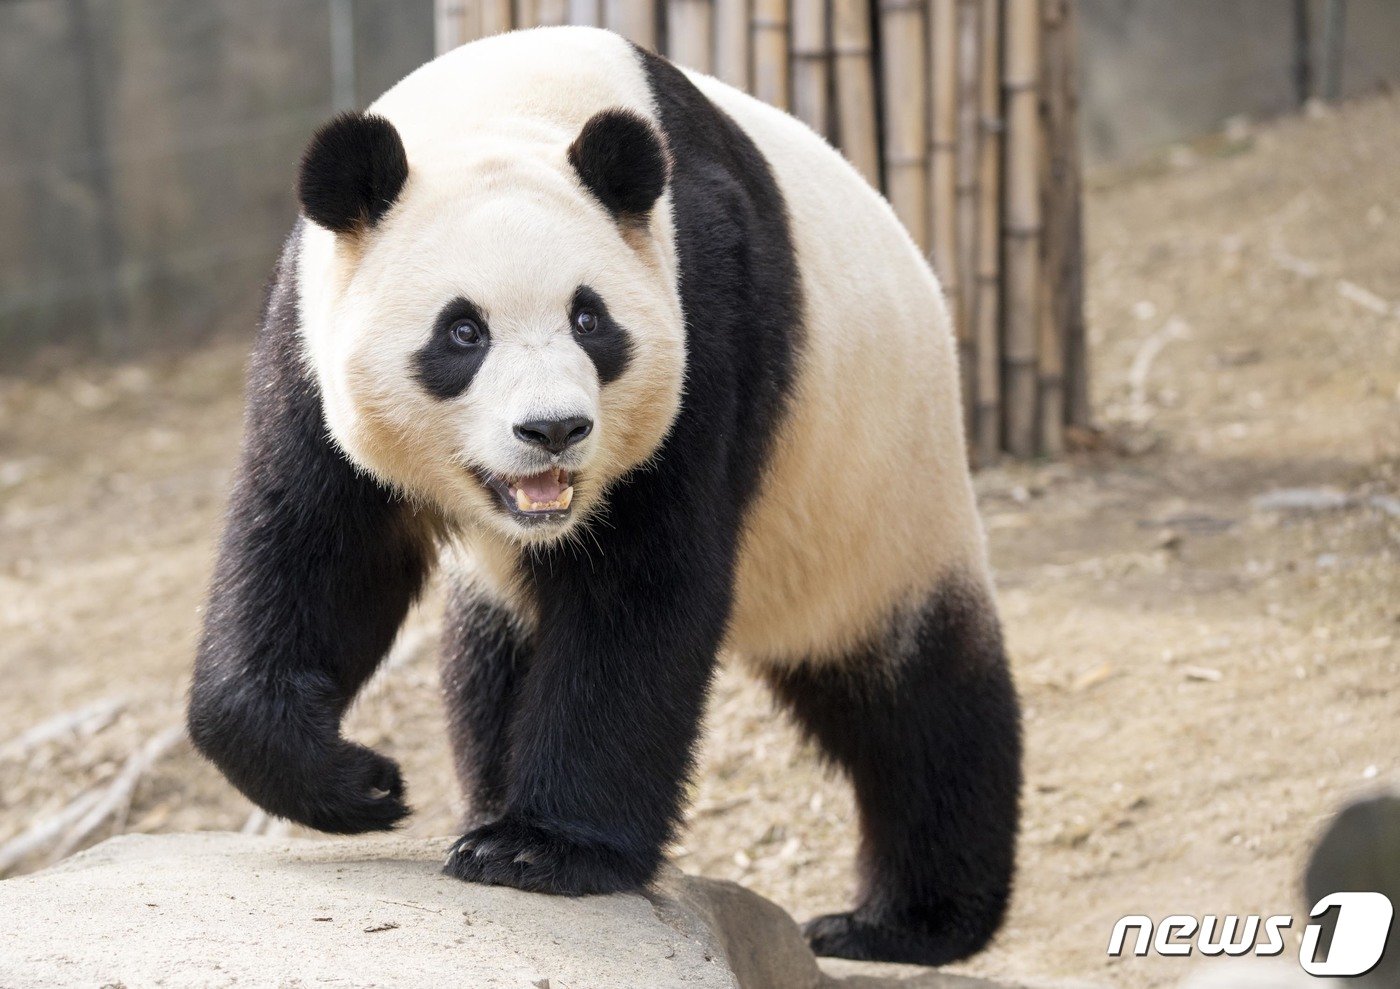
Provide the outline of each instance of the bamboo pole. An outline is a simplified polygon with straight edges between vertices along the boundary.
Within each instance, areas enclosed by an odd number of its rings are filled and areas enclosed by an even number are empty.
[[[926,10],[922,0],[879,0],[882,88],[887,97],[882,101],[885,140],[884,171],[886,196],[920,250],[929,251],[928,208],[928,84],[926,50]]]
[[[600,0],[568,0],[568,23],[583,26],[599,26],[603,23],[600,7]]]
[[[979,152],[979,82],[981,51],[981,0],[957,0],[956,126],[955,183],[956,187],[955,224],[956,239],[954,276],[957,284],[958,312],[957,335],[959,350],[965,427],[970,440],[975,436],[976,398],[976,281],[980,163]]]
[[[879,150],[876,123],[875,71],[873,65],[870,0],[832,0],[832,39],[835,83],[834,132],[836,143],[856,169],[877,189],[880,185]]]
[[[1064,66],[1062,81],[1064,110],[1058,140],[1064,143],[1066,160],[1065,193],[1067,197],[1065,267],[1061,277],[1064,310],[1062,316],[1066,345],[1065,368],[1065,424],[1088,430],[1092,424],[1089,387],[1090,375],[1087,333],[1084,306],[1084,258],[1082,201],[1082,167],[1078,127],[1079,110],[1077,29],[1075,5],[1069,2],[1065,8],[1062,43]]]
[[[933,266],[942,284],[956,327],[962,323],[957,266],[956,188],[958,47],[957,42],[957,0],[931,0],[929,21],[930,83],[932,118],[930,149],[930,232]]]
[[[656,52],[658,39],[657,8],[653,0],[603,0],[603,25],[642,47]]]
[[[1065,375],[1067,307],[1064,280],[1069,258],[1069,186],[1065,116],[1066,77],[1065,24],[1067,0],[1044,0],[1044,26],[1043,95],[1046,147],[1043,157],[1043,198],[1042,279],[1038,350],[1039,395],[1038,448],[1043,455],[1056,456],[1063,453],[1063,429],[1066,417]]]
[[[569,0],[536,0],[537,7],[538,23],[542,26],[557,26],[571,23],[570,18],[570,7]]]
[[[715,13],[715,71],[719,78],[733,86],[746,90],[750,87],[751,37],[751,12],[749,0],[716,0]]]
[[[984,466],[997,460],[1002,445],[1000,264],[1001,260],[1001,140],[1003,131],[1001,88],[1001,0],[982,0],[979,101],[982,134],[979,149],[979,199],[976,277],[977,295],[974,310],[977,362],[975,445],[978,463]]]
[[[480,19],[479,28],[481,38],[509,31],[513,28],[513,7],[512,0],[480,0]]]
[[[513,22],[515,29],[526,29],[539,26],[540,22],[540,0],[513,0],[514,13]]]
[[[668,56],[678,63],[707,74],[713,72],[713,43],[714,7],[713,0],[667,0],[667,24],[666,29]]]
[[[1005,42],[1004,86],[1006,93],[1007,131],[1005,141],[1005,332],[1004,365],[1006,449],[1017,457],[1033,456],[1037,443],[1038,362],[1037,358],[1041,236],[1040,167],[1042,140],[1038,100],[1040,65],[1040,0],[1007,0]]]
[[[789,0],[752,0],[752,41],[753,51],[752,70],[753,92],[755,96],[781,109],[789,109],[790,102],[789,46],[788,42]]]
[[[824,137],[832,138],[830,89],[831,85],[831,47],[825,0],[792,0],[792,94],[794,114]]]
[[[435,53],[440,54],[473,40],[480,35],[480,0],[435,0]]]

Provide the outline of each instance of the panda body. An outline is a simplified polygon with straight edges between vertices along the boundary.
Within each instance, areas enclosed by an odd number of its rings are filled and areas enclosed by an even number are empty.
[[[720,653],[738,655],[854,785],[861,814],[861,879],[855,910],[814,920],[807,933],[819,953],[939,964],[978,951],[1001,923],[1013,870],[1020,755],[1018,711],[991,600],[985,545],[966,466],[950,320],[934,276],[888,205],[831,147],[796,120],[711,78],[683,71],[603,30],[553,27],[498,36],[452,51],[408,76],[361,115],[338,118],[315,138],[301,167],[303,215],[280,260],[250,376],[248,431],[196,668],[189,722],[197,746],[266,809],[330,831],[389,827],[407,811],[394,763],[339,736],[339,721],[435,565],[451,586],[442,674],[452,746],[473,815],[446,868],[460,878],[559,893],[605,892],[646,883],[678,825],[708,686]]]

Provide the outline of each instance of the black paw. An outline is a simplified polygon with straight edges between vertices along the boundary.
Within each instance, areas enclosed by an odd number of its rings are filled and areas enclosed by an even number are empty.
[[[293,812],[283,815],[322,831],[341,834],[352,834],[393,829],[411,811],[404,800],[405,789],[400,769],[394,761],[356,743],[342,742],[333,752],[319,772],[309,778],[307,791],[297,799]]]
[[[443,870],[448,874],[470,882],[510,886],[529,891],[572,896],[608,893],[640,888],[650,879],[653,867],[608,847],[578,841],[509,815],[467,831],[452,847]]]
[[[947,964],[970,956],[982,948],[989,938],[974,939],[954,934],[931,932],[917,927],[864,920],[856,913],[841,913],[821,916],[808,921],[803,927],[803,931],[815,955],[862,960],[935,966]]]

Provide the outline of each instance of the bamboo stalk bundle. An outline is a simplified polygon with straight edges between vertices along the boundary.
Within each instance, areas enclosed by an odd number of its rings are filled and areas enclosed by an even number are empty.
[[[715,0],[715,42],[714,69],[719,78],[737,88],[748,90],[751,77],[751,12],[749,0]]]
[[[790,105],[790,51],[788,39],[789,11],[789,0],[752,0],[752,47],[753,51],[752,70],[753,95],[785,111]]]
[[[875,80],[872,46],[870,0],[831,0],[832,10],[831,25],[835,95],[833,135],[836,143],[856,169],[876,188],[880,188],[879,145],[876,126],[877,118]]]
[[[973,317],[976,342],[976,412],[974,420],[975,450],[979,465],[994,463],[1000,453],[1002,441],[1001,390],[1001,316],[1000,291],[1001,239],[1001,138],[1003,129],[1001,91],[1001,0],[982,0],[979,95],[980,126],[976,295]]]
[[[1036,452],[1039,380],[1038,351],[1039,332],[1041,221],[1040,182],[1042,147],[1038,92],[1040,69],[1040,0],[1008,0],[1006,9],[1004,82],[1007,128],[1005,137],[1004,220],[1004,388],[1005,448],[1016,457],[1030,457]]]
[[[622,35],[641,47],[656,51],[658,47],[658,27],[657,8],[653,0],[603,0],[603,26]]]
[[[792,94],[794,114],[824,137],[832,137],[830,92],[831,80],[831,48],[825,0],[792,0]]]
[[[713,72],[713,43],[714,7],[713,0],[667,0],[667,55],[675,62],[707,74]]]
[[[958,0],[956,24],[956,130],[954,227],[956,240],[954,274],[957,281],[957,324],[965,424],[970,438],[974,435],[976,408],[976,278],[978,235],[978,195],[980,179],[980,136],[981,0]]]
[[[928,209],[928,84],[926,50],[926,9],[922,0],[880,0],[881,82],[887,97],[883,102],[884,140],[884,185],[887,198],[921,250],[929,251]]]

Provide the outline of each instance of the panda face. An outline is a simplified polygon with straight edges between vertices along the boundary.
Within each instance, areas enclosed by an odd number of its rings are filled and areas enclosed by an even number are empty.
[[[644,218],[618,217],[583,184],[561,145],[547,151],[535,147],[493,148],[442,165],[409,157],[410,173],[392,208],[370,227],[347,237],[310,224],[303,235],[301,283],[303,328],[332,434],[350,458],[408,496],[431,503],[461,528],[481,527],[521,543],[560,540],[603,506],[609,485],[650,457],[662,442],[679,407],[686,354],[665,199]]]

